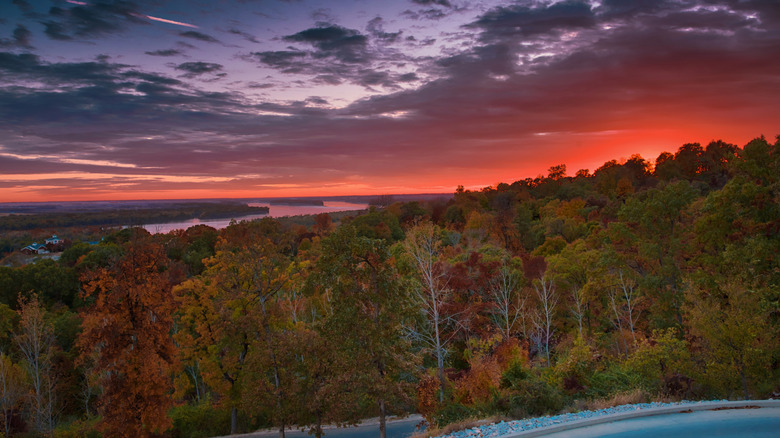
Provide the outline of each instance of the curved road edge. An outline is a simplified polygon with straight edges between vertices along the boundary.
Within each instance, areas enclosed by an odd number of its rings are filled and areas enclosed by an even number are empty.
[[[744,401],[730,401],[726,402],[720,401],[695,403],[673,406],[667,406],[606,415],[598,417],[577,420],[530,430],[503,435],[499,438],[529,438],[601,424],[637,418],[669,414],[722,409],[742,409],[751,407],[766,408],[780,408],[780,400],[746,400]]]

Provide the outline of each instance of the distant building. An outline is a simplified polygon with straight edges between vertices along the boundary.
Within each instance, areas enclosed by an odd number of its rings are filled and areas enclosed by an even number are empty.
[[[45,240],[45,243],[41,244],[36,242],[29,245],[21,249],[20,251],[25,254],[47,254],[51,252],[57,252],[62,251],[65,241],[55,234],[49,238]]]
[[[52,237],[45,240],[45,245],[59,245],[65,242],[61,239],[55,234]]]
[[[46,245],[37,243],[32,244],[27,246],[21,249],[21,252],[27,254],[46,254],[50,252],[46,249]]]

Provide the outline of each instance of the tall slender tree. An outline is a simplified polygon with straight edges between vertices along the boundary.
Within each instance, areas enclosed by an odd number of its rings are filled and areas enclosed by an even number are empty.
[[[47,436],[55,427],[56,403],[55,391],[56,379],[53,368],[53,351],[55,344],[53,329],[45,317],[45,311],[35,294],[28,299],[20,298],[18,311],[20,318],[19,330],[15,338],[25,366],[31,381],[32,388],[30,396],[30,405],[33,422],[36,432]]]
[[[93,297],[94,303],[83,315],[83,330],[78,341],[83,357],[88,360],[95,354],[95,371],[100,373],[103,392],[99,398],[99,412],[103,415],[99,427],[106,437],[131,436],[147,437],[164,432],[173,424],[167,413],[172,405],[171,372],[176,363],[176,349],[170,335],[173,323],[172,315],[176,306],[172,288],[168,260],[162,247],[147,240],[134,240],[126,245],[125,255],[110,266],[92,271],[85,277],[84,292],[86,297]]]
[[[347,390],[351,392],[353,403],[363,397],[376,405],[379,418],[381,438],[386,438],[386,422],[389,411],[395,406],[409,403],[408,391],[412,388],[401,377],[414,369],[413,356],[403,333],[403,323],[409,312],[409,297],[392,263],[383,240],[357,236],[355,228],[343,225],[323,242],[323,255],[317,263],[317,274],[312,278],[322,287],[330,290],[332,312],[323,325],[324,334],[337,341],[332,343],[338,350],[338,367],[343,370],[341,378]]]
[[[11,424],[14,411],[19,409],[23,397],[26,389],[24,383],[24,373],[20,366],[12,362],[9,356],[0,351],[0,416],[0,421],[3,425],[4,436],[11,437]]]
[[[555,332],[554,321],[555,308],[558,302],[558,297],[553,280],[543,275],[538,279],[534,281],[533,285],[538,301],[537,309],[532,318],[535,329],[534,337],[542,348],[546,359],[547,366],[551,366],[550,353],[550,343]]]
[[[453,325],[451,317],[446,313],[446,308],[452,292],[449,283],[449,273],[445,263],[439,260],[441,254],[442,244],[439,236],[440,230],[437,226],[429,222],[425,222],[414,227],[407,232],[404,247],[414,266],[417,276],[417,286],[414,290],[413,297],[424,315],[425,326],[417,328],[407,327],[408,332],[416,339],[421,341],[432,351],[437,363],[437,373],[439,381],[439,400],[443,403],[446,383],[444,372],[444,362],[447,351],[447,345],[456,332],[451,330],[448,334],[444,332],[448,327]]]

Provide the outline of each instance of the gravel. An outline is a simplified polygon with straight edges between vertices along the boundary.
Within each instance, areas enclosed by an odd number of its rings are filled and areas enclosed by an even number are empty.
[[[623,405],[594,411],[586,411],[518,420],[484,425],[440,436],[440,438],[485,438],[498,437],[506,435],[569,422],[593,418],[607,415],[623,413],[646,409],[677,406],[684,407],[698,404],[703,402],[682,401],[678,402],[663,403],[659,402]]]

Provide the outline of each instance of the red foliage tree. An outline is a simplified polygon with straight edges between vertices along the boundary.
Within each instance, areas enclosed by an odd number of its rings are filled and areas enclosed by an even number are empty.
[[[135,242],[128,245],[124,256],[107,268],[100,268],[85,275],[84,296],[94,298],[95,302],[83,316],[83,330],[78,341],[84,360],[96,358],[95,369],[100,375],[104,391],[99,401],[99,410],[103,418],[99,427],[106,437],[131,436],[146,437],[161,433],[171,426],[171,419],[166,415],[172,404],[170,393],[172,389],[171,372],[176,362],[176,349],[170,335],[175,307],[168,260],[161,245],[147,242]]]

